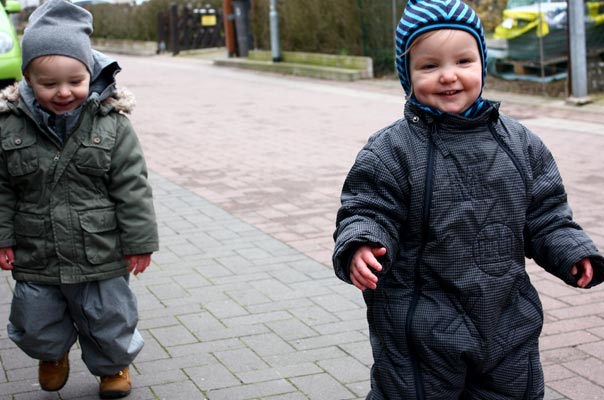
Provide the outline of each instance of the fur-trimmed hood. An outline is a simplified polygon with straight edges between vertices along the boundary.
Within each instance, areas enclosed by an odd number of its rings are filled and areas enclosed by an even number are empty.
[[[112,96],[106,99],[101,103],[101,107],[106,112],[110,112],[112,109],[116,111],[128,114],[133,110],[136,103],[133,93],[126,88],[121,87],[116,89],[116,93]],[[16,108],[21,100],[20,95],[19,82],[7,87],[0,91],[0,112],[7,112],[12,108]]]
[[[100,111],[106,113],[111,112],[112,109],[127,114],[131,112],[135,104],[134,97],[132,93],[123,88],[117,89],[115,77],[122,69],[115,60],[103,53],[92,49],[93,65],[91,73],[89,95],[87,102],[95,101],[101,103]],[[5,112],[11,109],[11,106],[18,107],[26,110],[33,111],[35,107],[35,99],[33,91],[24,78],[22,81],[1,91],[0,94],[0,112]]]

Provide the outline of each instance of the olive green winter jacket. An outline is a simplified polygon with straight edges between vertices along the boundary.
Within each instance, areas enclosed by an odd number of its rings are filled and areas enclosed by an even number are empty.
[[[63,145],[37,123],[28,108],[20,104],[17,85],[0,93],[0,248],[13,247],[15,254],[13,275],[14,279],[51,284],[67,284],[106,279],[127,274],[127,264],[123,255],[146,254],[158,250],[158,237],[151,192],[141,146],[125,113],[133,102],[127,95],[119,94],[102,101],[90,100],[83,108],[79,125]]]

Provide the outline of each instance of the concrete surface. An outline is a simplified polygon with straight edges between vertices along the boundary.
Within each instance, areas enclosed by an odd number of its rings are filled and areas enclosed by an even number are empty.
[[[341,184],[358,151],[372,133],[401,116],[403,101],[397,81],[330,82],[219,68],[206,59],[162,56],[138,57],[119,55],[117,59],[124,69],[117,79],[137,95],[138,104],[132,116],[150,167],[161,234],[161,250],[154,255],[152,267],[131,282],[139,302],[141,331],[147,344],[132,367],[134,390],[128,399],[289,399],[345,400],[365,398],[371,361],[363,301],[358,290],[337,280],[330,267],[334,222]],[[544,304],[546,320],[540,344],[547,388],[546,400],[604,400],[604,287],[584,291],[568,287],[530,262],[527,268]],[[600,200],[604,182],[604,101],[578,108],[566,105],[564,101],[492,92],[487,97],[503,100],[502,110],[519,119],[541,136],[557,158],[577,220],[603,249],[604,245],[604,203]],[[86,371],[77,348],[71,352],[72,372],[66,387],[56,394],[39,391],[36,363],[20,352],[1,329],[0,334],[0,399],[96,399],[97,381]],[[5,271],[0,282],[0,316],[7,321],[13,281]]]

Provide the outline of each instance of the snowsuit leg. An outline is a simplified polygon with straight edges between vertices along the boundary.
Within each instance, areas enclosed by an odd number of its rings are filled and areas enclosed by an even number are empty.
[[[138,317],[136,299],[123,276],[111,279],[80,284],[56,286],[17,282],[8,329],[10,338],[27,354],[34,358],[46,360],[54,360],[60,358],[73,344],[78,337],[82,351],[82,359],[91,373],[98,376],[112,375],[131,364],[144,345],[144,340],[136,328]]]
[[[509,353],[507,357],[494,368],[486,373],[469,376],[461,399],[466,400],[540,400],[544,398],[544,378],[539,356],[538,344],[535,340],[527,343]]]
[[[82,349],[82,358],[91,373],[98,376],[112,375],[131,364],[144,345],[144,340],[136,328],[138,317],[136,299],[124,277],[114,278],[71,287],[67,290],[68,296],[72,299],[71,310],[79,330],[79,338]]]
[[[371,400],[385,400],[416,399],[418,390],[422,391],[425,400],[457,399],[464,386],[466,366],[461,359],[453,368],[437,368],[445,362],[426,365],[421,360],[421,355],[410,353],[405,330],[407,312],[409,308],[409,296],[401,296],[395,291],[382,290],[374,291],[366,290],[364,295],[367,306],[367,313],[374,363],[371,369],[371,390],[366,399]],[[415,375],[418,370],[420,375]]]
[[[9,338],[23,351],[34,359],[51,361],[60,359],[72,346],[77,341],[77,331],[69,310],[68,301],[63,294],[59,285],[43,285],[22,281],[16,281],[11,307],[9,322],[7,328]]]

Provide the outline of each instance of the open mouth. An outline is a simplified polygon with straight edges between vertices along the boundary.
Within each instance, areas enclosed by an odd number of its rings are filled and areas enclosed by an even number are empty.
[[[73,103],[73,101],[69,101],[71,102],[63,103],[54,103],[54,107],[58,108],[59,109],[65,109],[71,107],[71,106]]]
[[[447,91],[440,92],[441,95],[449,96],[454,95],[462,91],[458,90],[449,90]]]

